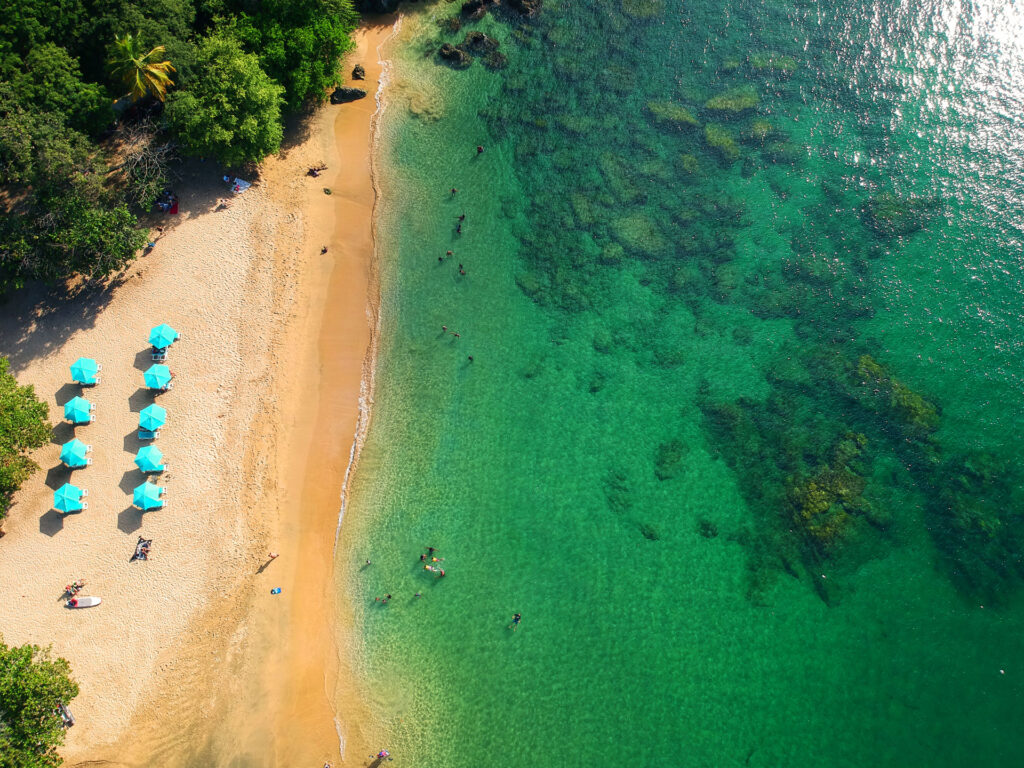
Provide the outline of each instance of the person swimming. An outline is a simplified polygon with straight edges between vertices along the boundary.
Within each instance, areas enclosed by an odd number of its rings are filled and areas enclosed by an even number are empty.
[[[520,623],[521,619],[521,613],[515,613],[513,617],[512,622],[508,627],[514,631],[516,631]]]

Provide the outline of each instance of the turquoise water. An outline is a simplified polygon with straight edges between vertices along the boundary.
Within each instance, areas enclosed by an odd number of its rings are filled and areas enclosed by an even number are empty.
[[[557,2],[548,1],[535,20],[488,17],[453,34],[435,23],[458,9],[446,3],[407,18],[383,134],[389,160],[382,177],[383,338],[371,427],[344,535],[358,537],[347,579],[363,631],[363,673],[396,761],[415,766],[616,765],[728,766],[1018,765],[1024,741],[1024,671],[1021,667],[1024,490],[1020,475],[1024,181],[1024,10],[999,3]],[[458,43],[470,28],[500,39],[508,68],[449,70],[431,54],[443,41]],[[443,580],[423,570],[419,557],[429,544],[445,558]]]

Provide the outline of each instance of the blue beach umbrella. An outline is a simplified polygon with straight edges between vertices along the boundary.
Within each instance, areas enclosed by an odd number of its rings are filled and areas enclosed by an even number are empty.
[[[79,511],[83,509],[82,497],[83,493],[81,489],[68,483],[66,483],[54,492],[54,508],[62,512],[68,512]]]
[[[96,376],[100,368],[94,359],[81,357],[70,366],[72,380],[78,383],[89,385],[97,383]]]
[[[70,468],[81,468],[87,466],[87,457],[86,459],[87,448],[86,444],[75,438],[63,445],[60,454],[60,459],[64,464]]]
[[[74,424],[81,424],[88,423],[91,419],[92,404],[84,398],[77,396],[66,403],[64,407],[65,418]]]
[[[157,429],[165,424],[167,413],[165,409],[158,405],[152,404],[143,409],[140,413],[139,420],[139,425],[142,430],[152,431]]]
[[[161,364],[154,364],[144,372],[144,379],[147,387],[151,389],[165,389],[171,380],[171,373],[168,366]]]
[[[147,482],[135,487],[133,495],[133,502],[136,507],[144,511],[163,507],[164,503],[160,496],[163,492],[163,488],[152,483]]]
[[[167,324],[161,324],[152,329],[149,337],[149,341],[152,346],[158,349],[165,349],[179,338],[179,333]]]
[[[140,448],[134,460],[135,463],[142,472],[154,472],[163,470],[163,455],[159,448],[152,446],[145,446]]]

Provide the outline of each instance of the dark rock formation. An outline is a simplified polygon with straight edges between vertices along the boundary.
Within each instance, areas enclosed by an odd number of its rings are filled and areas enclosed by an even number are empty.
[[[491,0],[469,0],[463,3],[461,10],[462,15],[471,20],[480,20],[486,13],[488,8],[491,4]]]
[[[356,64],[352,71],[352,80],[365,80],[365,71],[364,67],[360,64]]]
[[[471,66],[472,60],[468,53],[460,47],[454,46],[448,43],[444,43],[438,51],[440,58],[454,68],[459,69],[463,69]]]
[[[496,50],[499,45],[498,41],[479,31],[472,31],[467,34],[461,47],[470,52],[476,54],[486,54]]]
[[[505,0],[505,5],[511,9],[525,16],[532,16],[541,9],[542,0]]]
[[[358,11],[365,13],[381,13],[385,14],[395,12],[399,5],[399,0],[356,0],[355,6]]]
[[[483,64],[488,68],[493,70],[504,69],[508,63],[507,57],[499,51],[495,50],[486,55],[483,60]]]
[[[353,101],[367,97],[367,92],[361,88],[343,87],[337,87],[331,95],[330,100],[332,104],[339,104]]]

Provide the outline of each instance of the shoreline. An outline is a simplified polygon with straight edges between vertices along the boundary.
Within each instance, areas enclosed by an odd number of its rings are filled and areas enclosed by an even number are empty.
[[[41,468],[17,495],[0,548],[0,593],[19,613],[0,620],[0,629],[9,643],[36,642],[69,659],[83,692],[70,704],[79,721],[62,750],[68,765],[228,764],[234,761],[298,766],[342,758],[341,743],[360,755],[370,720],[353,679],[339,677],[348,665],[338,646],[334,564],[345,499],[369,419],[379,311],[374,229],[377,192],[372,167],[382,95],[380,49],[395,31],[395,17],[363,19],[343,67],[363,63],[374,98],[320,109],[306,124],[310,131],[264,164],[258,186],[233,200],[229,211],[214,212],[215,169],[190,163],[190,175],[203,179],[203,189],[182,189],[182,219],[171,221],[153,256],[142,257],[98,297],[68,301],[49,317],[30,322],[38,302],[27,298],[4,309],[0,345],[22,383],[33,383],[58,418],[70,359],[88,353],[104,362],[103,383],[85,394],[97,402],[98,423],[77,430],[96,447],[94,464],[74,479],[92,490],[89,514],[70,517],[55,537],[34,529],[48,497],[59,441],[34,455]],[[141,396],[130,396],[131,411],[117,400],[135,389],[130,364],[139,331],[164,320],[184,331],[172,354],[178,387],[159,399],[174,417],[160,443],[176,471],[168,480],[168,509],[140,518],[138,533],[155,539],[154,560],[132,570],[116,554],[136,532],[119,536],[105,502],[120,503],[113,488],[136,446],[127,436]],[[104,605],[92,612],[56,612],[41,595],[77,576],[103,591]],[[304,169],[324,160],[330,169],[318,179],[306,177]],[[342,730],[334,708],[339,690],[346,694]],[[180,610],[173,598],[184,588],[186,603]],[[267,551],[278,551],[282,557],[266,563]]]

